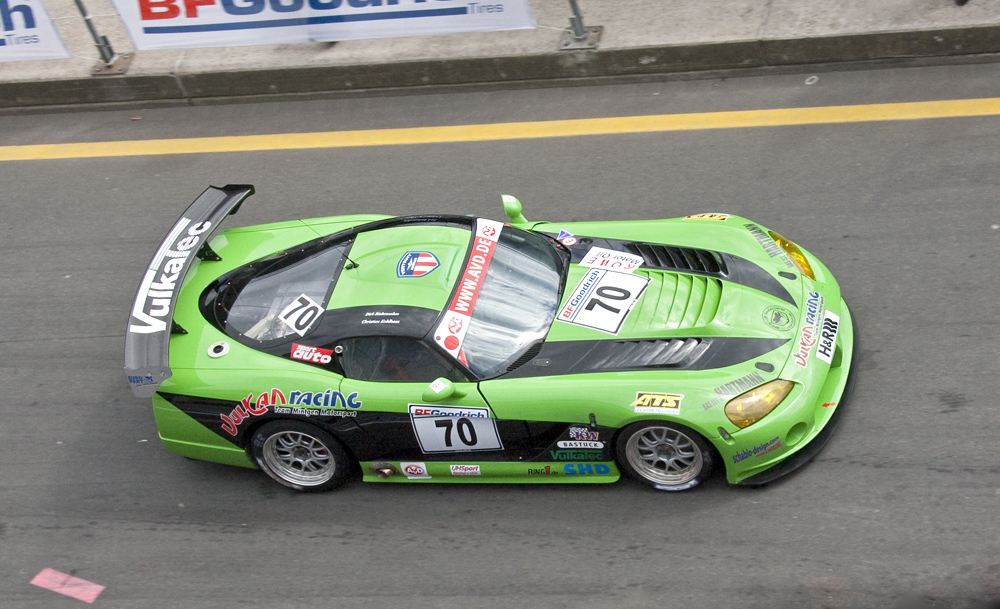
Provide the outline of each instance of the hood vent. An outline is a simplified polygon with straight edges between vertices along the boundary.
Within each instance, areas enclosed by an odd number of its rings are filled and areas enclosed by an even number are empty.
[[[723,259],[718,253],[700,249],[632,242],[621,243],[628,252],[643,257],[645,266],[661,270],[715,274],[728,274]]]
[[[607,342],[596,349],[586,366],[591,370],[661,368],[688,367],[704,354],[711,344],[711,340],[700,338],[681,338],[677,339],[622,341]]]
[[[722,297],[723,285],[720,280],[706,276],[641,270],[636,273],[649,276],[651,281],[645,292],[640,308],[633,312],[635,327],[653,330],[671,330],[703,327],[711,323],[717,314]]]

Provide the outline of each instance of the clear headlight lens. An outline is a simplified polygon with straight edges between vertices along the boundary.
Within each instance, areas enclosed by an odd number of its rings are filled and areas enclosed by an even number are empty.
[[[794,385],[791,381],[778,379],[757,387],[729,401],[725,407],[725,414],[733,424],[742,429],[758,421],[777,407],[790,392]]]
[[[815,275],[808,261],[802,251],[792,242],[786,239],[779,234],[773,231],[769,231],[769,235],[793,261],[799,269],[802,274],[815,281]]]

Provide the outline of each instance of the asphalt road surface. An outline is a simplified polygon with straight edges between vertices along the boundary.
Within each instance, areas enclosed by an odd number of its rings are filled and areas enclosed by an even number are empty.
[[[975,117],[763,127],[389,146],[0,162],[0,606],[8,609],[71,608],[82,602],[29,583],[47,567],[104,586],[94,608],[577,608],[975,608],[1000,601],[1000,366],[997,362],[1000,229],[1000,115]],[[177,216],[207,185],[250,182],[258,191],[226,226],[346,213],[467,213],[502,219],[501,192],[519,196],[529,219],[601,220],[667,217],[714,211],[745,215],[800,243],[824,261],[839,279],[860,329],[860,374],[851,406],[825,451],[798,473],[759,490],[730,488],[720,477],[689,493],[663,494],[624,480],[611,486],[352,485],[332,493],[306,496],[284,490],[259,472],[185,460],[159,445],[149,403],[133,397],[123,376],[122,348],[128,308],[145,265]],[[193,107],[142,108],[0,116],[0,146],[395,128],[1000,97],[1000,64],[976,65],[504,91],[478,91]]]

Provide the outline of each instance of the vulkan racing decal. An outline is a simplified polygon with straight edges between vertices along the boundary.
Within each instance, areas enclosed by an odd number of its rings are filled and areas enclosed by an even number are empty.
[[[435,270],[439,265],[439,261],[433,253],[429,252],[406,252],[402,256],[397,264],[397,277],[421,277]]]
[[[358,393],[354,392],[346,396],[332,388],[321,392],[305,392],[294,390],[289,393],[287,398],[281,390],[274,388],[258,395],[255,400],[252,392],[240,401],[239,405],[228,414],[220,414],[223,430],[231,436],[236,436],[240,425],[248,418],[265,415],[270,408],[275,414],[292,414],[306,416],[337,417],[357,417],[357,409],[362,408],[362,403],[358,398]]]
[[[644,260],[641,256],[615,250],[597,247],[591,247],[583,257],[579,264],[586,267],[630,273],[641,266]]]
[[[650,392],[637,392],[637,396],[635,400],[632,404],[635,413],[660,414],[679,414],[682,400],[684,396],[683,394],[652,393]]]
[[[569,295],[565,304],[557,316],[557,320],[595,329],[612,334],[617,334],[630,311],[648,285],[649,278],[628,273],[615,272],[593,268],[588,271]]]
[[[413,404],[408,407],[414,432],[422,451],[426,453],[499,450],[503,448],[499,437],[494,419],[490,418],[488,408],[476,407],[454,407]]]
[[[210,230],[212,222],[203,222],[192,225],[190,219],[181,217],[161,244],[145,273],[133,305],[132,318],[143,324],[130,323],[129,332],[147,334],[161,332],[167,329],[166,320],[170,317],[172,303],[178,289],[178,279],[183,276],[202,240],[202,235]]]
[[[434,334],[435,342],[440,345],[451,355],[462,363],[467,364],[464,353],[461,348],[471,320],[475,305],[484,282],[503,226],[501,222],[479,219],[468,259],[459,278],[457,289]]]
[[[797,351],[793,353],[793,359],[797,365],[804,368],[808,367],[808,358],[814,345],[816,345],[820,331],[819,316],[823,310],[824,300],[817,292],[809,292],[807,300],[804,307],[806,312],[804,324],[799,333],[799,338],[797,346]]]

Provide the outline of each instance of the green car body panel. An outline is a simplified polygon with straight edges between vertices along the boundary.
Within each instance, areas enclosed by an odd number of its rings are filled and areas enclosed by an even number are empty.
[[[685,255],[706,251],[729,263],[730,274],[690,272],[643,263],[614,275],[627,283],[603,284],[607,298],[586,313],[599,320],[590,325],[561,319],[590,279],[597,281],[618,269],[581,264],[579,252],[565,267],[555,318],[545,333],[543,346],[509,372],[482,379],[453,379],[454,395],[431,405],[486,413],[498,432],[504,451],[434,452],[354,451],[366,482],[411,482],[605,483],[620,478],[614,450],[617,430],[641,421],[664,421],[696,432],[716,452],[729,483],[745,482],[772,470],[828,433],[849,389],[854,351],[855,324],[836,280],[820,261],[799,246],[816,279],[807,277],[764,227],[744,218],[721,213],[666,220],[562,223],[528,222],[516,214],[505,225],[572,243],[577,251],[632,251],[631,260],[656,254],[627,244],[661,244]],[[205,243],[215,256],[191,260],[171,309],[175,332],[169,336],[169,374],[147,389],[134,364],[125,366],[134,390],[151,392],[159,436],[168,450],[187,457],[245,467],[256,467],[246,450],[256,428],[283,415],[321,426],[350,447],[380,441],[378,435],[366,435],[380,422],[389,434],[403,434],[414,447],[415,404],[425,404],[427,382],[385,382],[348,378],[327,369],[270,353],[206,320],[206,298],[220,280],[258,261],[332,235],[354,232],[345,264],[326,299],[324,316],[367,314],[357,332],[427,309],[439,315],[449,307],[475,244],[471,228],[431,220],[393,225],[391,215],[356,215],[287,222],[217,231]],[[605,448],[599,452],[546,450],[530,452],[523,438],[507,444],[507,429],[522,433],[520,422],[536,431],[570,425],[592,430]],[[794,384],[779,406],[742,430],[725,415],[726,404],[735,397],[778,378]],[[667,344],[676,349],[690,339],[712,356],[710,364],[649,366],[625,356],[597,353],[609,340],[625,349]],[[408,254],[432,252],[437,266],[423,276],[400,276],[399,265]],[[835,341],[821,360],[817,342],[825,319],[840,319]],[[421,461],[423,475],[400,475],[410,461]],[[230,434],[206,424],[210,419],[238,433]],[[373,222],[390,223],[385,228],[359,229]]]

